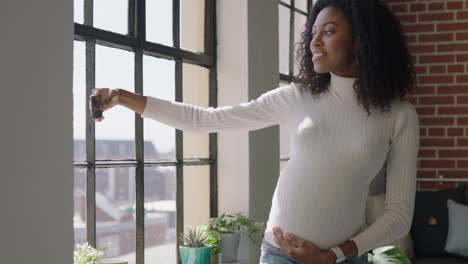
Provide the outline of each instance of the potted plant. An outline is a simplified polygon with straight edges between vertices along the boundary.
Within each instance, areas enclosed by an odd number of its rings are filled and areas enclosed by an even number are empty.
[[[74,264],[96,264],[98,260],[104,257],[106,251],[110,244],[108,244],[101,249],[99,250],[94,248],[86,242],[85,244],[79,245],[81,244],[76,244],[75,246],[76,248],[74,252]]]
[[[261,222],[255,222],[252,220],[245,217],[240,212],[235,215],[223,213],[220,217],[211,218],[208,225],[210,230],[214,230],[219,232],[221,237],[220,246],[222,254],[222,262],[233,262],[237,261],[238,249],[239,248],[240,234],[246,235],[252,242],[258,246],[260,246],[262,241],[265,229],[265,224]]]
[[[206,224],[199,226],[209,234],[208,243],[208,244],[212,246],[211,253],[210,264],[221,264],[222,253],[220,248],[219,245],[221,240],[221,236],[219,231],[210,229],[209,225],[207,224]]]
[[[384,264],[388,263],[403,264],[411,264],[411,262],[409,258],[398,248],[394,246],[383,246],[385,247],[380,247],[373,250],[372,249],[372,253],[368,253],[368,258],[369,264]]]
[[[188,228],[186,232],[180,234],[179,238],[181,245],[179,246],[179,250],[183,264],[209,264],[212,246],[209,243],[210,236],[208,232],[200,226],[195,227],[197,228]]]

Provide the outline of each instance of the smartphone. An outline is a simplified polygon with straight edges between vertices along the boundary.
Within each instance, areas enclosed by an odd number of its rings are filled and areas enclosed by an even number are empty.
[[[95,109],[96,105],[97,105],[98,95],[91,95],[90,98],[90,111],[93,119],[97,119],[103,116],[102,113],[102,111],[100,110]]]

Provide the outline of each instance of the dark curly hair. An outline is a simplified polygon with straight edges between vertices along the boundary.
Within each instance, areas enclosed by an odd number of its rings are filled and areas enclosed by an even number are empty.
[[[362,106],[370,117],[370,108],[378,108],[383,112],[389,112],[391,108],[391,101],[397,98],[403,99],[405,95],[413,89],[415,77],[414,67],[411,56],[408,50],[400,22],[384,2],[380,0],[318,0],[314,5],[309,15],[305,30],[301,35],[301,41],[297,43],[297,61],[300,65],[299,74],[293,77],[293,82],[298,84],[303,89],[310,91],[313,97],[317,97],[322,93],[326,92],[331,78],[330,73],[316,73],[314,69],[310,44],[312,40],[312,28],[320,11],[327,7],[331,7],[340,9],[351,26],[353,43],[358,43],[358,48],[355,54],[357,66],[354,71],[355,82],[353,86],[357,96],[358,105]]]

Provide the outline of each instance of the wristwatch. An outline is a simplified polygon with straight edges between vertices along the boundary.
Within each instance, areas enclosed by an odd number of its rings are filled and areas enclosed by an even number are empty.
[[[335,254],[337,257],[337,259],[335,263],[338,263],[344,261],[346,258],[342,250],[337,246],[330,249],[330,250],[335,253]]]

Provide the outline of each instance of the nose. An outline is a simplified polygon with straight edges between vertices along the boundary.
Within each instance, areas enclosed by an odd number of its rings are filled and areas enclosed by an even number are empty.
[[[320,38],[320,35],[318,34],[316,34],[311,41],[311,47],[318,47],[322,45],[323,44]]]

